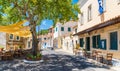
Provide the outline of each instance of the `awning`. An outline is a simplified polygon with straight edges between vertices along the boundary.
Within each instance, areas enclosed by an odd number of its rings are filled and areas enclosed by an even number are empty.
[[[109,20],[99,24],[89,28],[79,32],[75,34],[73,34],[73,36],[82,34],[90,32],[94,30],[95,30],[106,27],[112,25],[119,23],[120,23],[120,16],[113,18]]]
[[[22,37],[31,37],[31,32],[29,30],[31,29],[27,26],[23,26],[23,24],[27,21],[25,20],[23,21],[21,21],[17,23],[6,26],[0,26],[0,32],[4,32],[10,34],[11,34]]]

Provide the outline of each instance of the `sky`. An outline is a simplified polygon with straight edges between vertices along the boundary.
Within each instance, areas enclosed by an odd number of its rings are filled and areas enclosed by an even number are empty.
[[[42,21],[40,26],[39,29],[37,25],[36,30],[38,33],[38,30],[48,29],[53,25],[53,21],[51,20],[46,19]],[[73,4],[77,3],[79,1],[77,0],[73,0],[72,3]]]

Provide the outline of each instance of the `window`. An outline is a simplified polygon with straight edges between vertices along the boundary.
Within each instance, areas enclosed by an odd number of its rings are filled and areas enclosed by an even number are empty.
[[[100,41],[101,43],[100,36],[101,35],[97,35],[92,37],[92,41],[93,45],[92,43],[93,48],[100,48],[101,45],[99,44],[101,44]]]
[[[68,29],[69,33],[71,30],[71,28],[69,26]]]
[[[83,38],[80,38],[80,47],[83,47],[84,43]]]
[[[10,40],[13,40],[14,37],[13,34],[10,34],[9,37]]]
[[[84,17],[83,13],[81,13],[80,24],[83,25],[84,23]]]
[[[58,29],[57,28],[56,26],[56,33]]]
[[[61,31],[64,31],[64,27],[61,27]]]
[[[28,48],[30,48],[30,40],[28,43]]]
[[[76,39],[76,43],[77,45],[77,41]]]
[[[75,33],[77,33],[77,27],[75,30]]]
[[[20,40],[20,37],[18,36],[16,36],[16,40]]]
[[[46,38],[43,39],[46,40]]]
[[[88,8],[88,20],[89,22],[92,18],[92,15],[91,4]]]

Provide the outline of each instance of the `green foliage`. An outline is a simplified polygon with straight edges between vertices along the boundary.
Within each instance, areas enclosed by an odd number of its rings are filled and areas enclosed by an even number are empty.
[[[31,54],[28,54],[27,57],[28,58],[35,60],[35,59],[43,57],[41,56],[43,55],[39,53],[38,52],[36,56],[35,56]]]
[[[42,57],[42,54],[38,53],[40,54],[37,54],[37,57]]]
[[[43,30],[39,31],[40,36],[41,35],[44,35],[48,33],[49,32],[48,29],[47,30]]]
[[[2,13],[1,15],[0,13],[0,20],[2,20],[2,23],[7,24],[14,23],[21,20],[25,19],[29,19],[27,20],[30,21],[30,25],[32,23],[33,25],[33,20],[36,24],[40,24],[40,22],[44,19],[52,19],[54,21],[54,25],[57,21],[58,23],[58,21],[63,23],[68,21],[72,19],[72,20],[76,20],[78,19],[76,14],[74,13],[76,12],[80,13],[80,11],[77,4],[73,5],[71,4],[72,0],[0,0],[0,7],[1,5],[0,12]],[[6,16],[2,16],[2,15],[3,14],[6,14]],[[27,12],[27,17],[26,15]]]

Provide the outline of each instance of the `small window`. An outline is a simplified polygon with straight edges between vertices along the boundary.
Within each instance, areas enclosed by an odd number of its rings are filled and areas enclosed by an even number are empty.
[[[76,43],[77,45],[77,41],[76,39]]]
[[[80,24],[83,25],[84,23],[84,17],[83,13],[81,13]]]
[[[10,34],[9,37],[10,40],[13,40],[14,37],[13,34]]]
[[[28,48],[30,48],[30,40],[28,43]]]
[[[84,43],[84,42],[83,38],[80,38],[80,47],[83,47]]]
[[[71,28],[69,26],[68,29],[69,33],[71,30]]]
[[[46,40],[46,38],[43,39]]]
[[[75,30],[75,33],[77,33],[77,27]]]
[[[20,37],[18,36],[16,36],[16,40],[20,40]]]
[[[89,22],[92,18],[92,13],[91,4],[88,8],[88,20]]]
[[[61,31],[64,31],[64,27],[61,27]]]
[[[56,26],[56,33],[58,29],[57,28]]]

